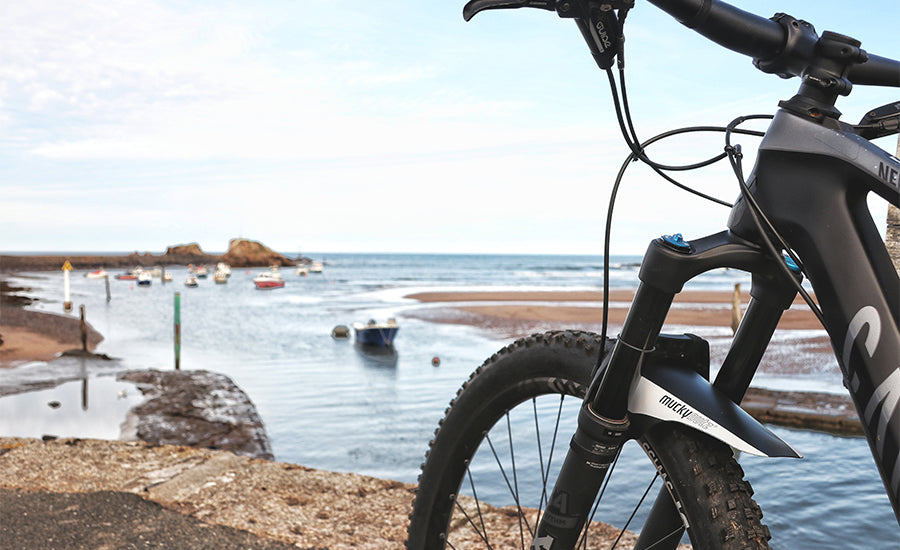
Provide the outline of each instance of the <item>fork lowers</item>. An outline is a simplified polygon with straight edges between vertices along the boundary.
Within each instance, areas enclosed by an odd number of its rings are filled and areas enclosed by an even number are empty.
[[[548,550],[552,548],[574,548],[583,530],[592,506],[607,474],[625,442],[630,425],[627,418],[619,422],[606,420],[595,414],[586,401],[579,414],[578,428],[572,438],[565,460],[532,544],[532,550]]]

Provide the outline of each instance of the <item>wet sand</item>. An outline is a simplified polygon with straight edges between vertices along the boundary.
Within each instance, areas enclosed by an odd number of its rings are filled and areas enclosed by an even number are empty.
[[[24,362],[37,361],[51,361],[68,350],[82,350],[81,319],[74,316],[60,315],[23,309],[19,307],[0,304],[0,337],[4,341],[0,345],[0,368],[15,366]],[[87,349],[91,352],[102,340],[102,336],[88,324],[87,329]]]
[[[602,291],[486,291],[482,292],[427,292],[412,294],[405,297],[425,303],[446,304],[446,309],[436,308],[415,316],[438,322],[479,324],[485,328],[501,331],[532,323],[548,323],[581,326],[599,324],[602,318]],[[721,291],[685,291],[678,295],[667,319],[667,324],[675,325],[731,327],[732,322],[732,310],[733,292]],[[788,330],[820,330],[822,326],[799,297],[784,314],[778,328]],[[609,322],[619,325],[623,323],[634,293],[631,289],[610,291]],[[743,311],[749,301],[749,293],[743,292],[740,299]],[[471,314],[460,316],[459,311]]]

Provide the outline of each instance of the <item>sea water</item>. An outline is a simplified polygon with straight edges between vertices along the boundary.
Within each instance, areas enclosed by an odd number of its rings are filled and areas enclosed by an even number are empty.
[[[111,278],[109,301],[103,280],[85,279],[82,271],[70,274],[71,296],[75,312],[84,304],[88,321],[105,337],[97,350],[116,358],[110,363],[71,358],[0,370],[0,394],[20,392],[0,398],[0,435],[114,437],[124,413],[137,393],[133,386],[114,382],[114,373],[129,369],[172,369],[174,365],[174,307],[176,293],[181,305],[181,369],[207,369],[230,376],[249,396],[261,414],[277,460],[310,467],[415,482],[429,441],[449,401],[474,368],[509,341],[476,326],[428,322],[426,313],[447,304],[420,303],[405,296],[422,290],[598,290],[603,283],[602,257],[552,255],[324,254],[325,272],[302,277],[284,267],[285,288],[265,291],[255,289],[251,278],[261,270],[235,269],[226,285],[216,285],[210,276],[196,288],[185,288],[186,268],[168,268],[175,280],[163,285],[157,278],[149,288]],[[845,548],[849,545],[888,547],[897,546],[900,532],[864,439],[773,428],[780,436],[804,453],[804,460],[742,458],[742,462],[777,540],[786,548]],[[371,352],[330,335],[334,326],[396,317],[401,326],[392,352]],[[795,375],[767,374],[760,378],[766,387],[842,391],[833,355],[817,355],[806,359],[818,365]],[[62,314],[63,273],[22,273],[9,278],[12,285],[29,287],[40,300],[33,308]],[[731,291],[737,282],[749,289],[749,277],[740,272],[720,270],[700,278],[688,288]],[[611,258],[610,287],[630,289],[636,287],[639,257]],[[730,329],[700,328],[715,348],[727,345]],[[79,423],[59,423],[58,418],[81,417]],[[57,379],[67,381],[53,390],[45,387]],[[85,387],[91,390],[86,402],[80,399]]]

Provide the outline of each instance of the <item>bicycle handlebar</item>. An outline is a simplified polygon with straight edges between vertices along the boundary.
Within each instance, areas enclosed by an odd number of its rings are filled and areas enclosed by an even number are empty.
[[[682,24],[715,42],[733,51],[758,59],[771,59],[784,49],[785,31],[777,22],[744,11],[718,0],[648,0],[653,4],[671,15]]]
[[[738,53],[752,57],[756,66],[765,72],[774,73],[786,78],[805,75],[813,63],[827,57],[850,68],[838,71],[850,84],[900,87],[900,61],[869,54],[859,48],[860,43],[848,37],[829,32],[824,33],[820,40],[811,24],[780,13],[769,19],[744,11],[720,0],[648,0],[653,4],[671,15],[681,23],[720,45]],[[491,9],[504,9],[529,7],[555,11],[562,17],[579,17],[589,11],[585,6],[594,5],[605,11],[633,6],[635,0],[470,0],[462,12],[467,21],[480,11]],[[833,86],[842,86],[838,81]]]
[[[817,43],[815,31],[809,23],[795,20],[784,14],[778,14],[769,19],[741,10],[721,0],[648,0],[653,4],[671,15],[681,23],[720,45],[734,51],[754,58],[757,67],[766,72],[775,72],[784,76],[800,76],[812,58],[823,53]],[[900,62],[887,58],[868,54],[861,51],[857,64],[852,65],[846,76],[852,84],[900,87]],[[822,37],[839,38],[844,44],[838,48],[859,48],[859,42],[837,34],[825,32]],[[839,55],[851,56],[853,52],[848,51]],[[778,68],[787,69],[783,73]]]

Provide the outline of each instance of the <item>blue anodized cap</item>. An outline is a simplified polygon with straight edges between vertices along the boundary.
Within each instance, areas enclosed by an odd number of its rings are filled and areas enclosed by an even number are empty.
[[[690,252],[691,247],[689,243],[684,240],[682,234],[677,233],[672,235],[665,235],[661,237],[664,243],[674,250],[681,252]]]

